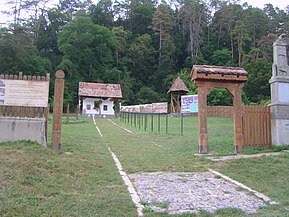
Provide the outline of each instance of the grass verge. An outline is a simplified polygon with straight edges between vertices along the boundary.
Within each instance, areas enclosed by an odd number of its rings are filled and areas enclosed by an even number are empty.
[[[245,159],[214,163],[202,157],[196,157],[198,136],[186,135],[182,136],[157,133],[151,133],[140,131],[134,127],[125,125],[117,119],[112,120],[121,127],[115,125],[106,119],[96,119],[96,123],[104,137],[102,138],[97,132],[91,119],[81,119],[81,122],[72,124],[63,124],[63,149],[61,153],[28,141],[0,143],[0,216],[132,216],[136,216],[136,209],[132,203],[128,192],[121,179],[107,147],[110,147],[117,156],[126,172],[131,173],[162,171],[197,172],[205,171],[209,168],[217,170],[280,202],[280,205],[270,206],[260,209],[258,216],[288,216],[289,180],[289,153],[280,156],[254,159]],[[219,124],[226,120],[211,119],[209,129],[212,133],[216,132],[217,137],[211,139],[211,152],[222,155],[233,149],[231,141],[233,136],[224,136],[226,126],[232,126],[231,122]],[[200,212],[198,216],[246,216],[239,209],[223,209],[213,214],[206,212]],[[164,213],[153,213],[148,209],[145,216],[169,216]],[[126,131],[122,128],[129,128],[133,133]],[[195,216],[193,215],[181,215],[185,216]]]

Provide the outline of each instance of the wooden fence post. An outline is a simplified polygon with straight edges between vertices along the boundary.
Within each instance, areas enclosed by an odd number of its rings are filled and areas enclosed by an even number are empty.
[[[67,108],[66,121],[67,125],[69,123],[70,109],[68,104]]]
[[[77,122],[79,118],[79,111],[80,109],[78,104],[76,107],[76,118]]]

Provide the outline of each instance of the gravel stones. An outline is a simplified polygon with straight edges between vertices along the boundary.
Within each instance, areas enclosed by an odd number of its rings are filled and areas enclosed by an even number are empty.
[[[217,176],[210,172],[194,173],[187,173],[175,172],[171,173],[159,172],[151,173],[132,174],[128,176],[133,182],[133,184],[137,190],[141,200],[156,212],[166,212],[170,214],[196,213],[201,210],[205,210],[210,212],[214,212],[219,209],[226,208],[238,208],[249,214],[256,213],[259,207],[267,205],[265,202],[246,190]]]

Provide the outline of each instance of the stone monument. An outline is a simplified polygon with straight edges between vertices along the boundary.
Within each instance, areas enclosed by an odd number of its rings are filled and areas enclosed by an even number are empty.
[[[271,114],[271,125],[272,141],[272,145],[279,146],[285,145],[289,145],[289,35],[282,34],[274,43],[273,48],[273,56],[272,77],[269,82],[271,87],[271,102],[270,106]]]

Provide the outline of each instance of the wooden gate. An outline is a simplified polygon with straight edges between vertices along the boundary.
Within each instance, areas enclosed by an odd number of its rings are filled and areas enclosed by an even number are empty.
[[[272,144],[271,139],[271,126],[270,111],[270,107],[266,106],[243,106],[243,113],[242,124],[244,136],[244,147],[271,147]]]

